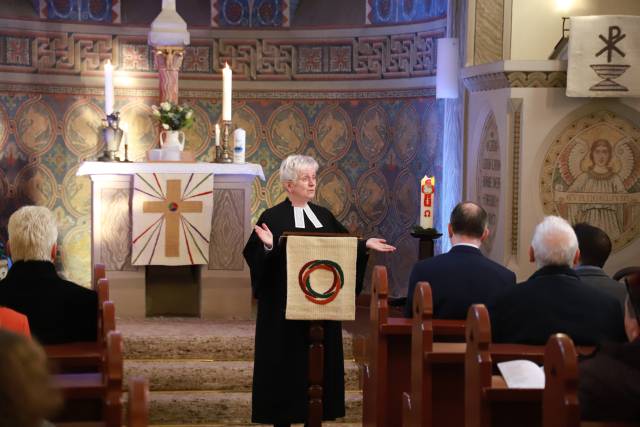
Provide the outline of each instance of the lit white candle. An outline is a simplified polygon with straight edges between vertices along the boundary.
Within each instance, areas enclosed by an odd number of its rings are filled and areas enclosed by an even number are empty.
[[[220,128],[219,124],[215,124],[215,145],[218,146],[220,145]]]
[[[226,62],[225,67],[222,71],[223,75],[223,96],[222,115],[222,119],[227,121],[231,121],[232,115],[232,71]]]
[[[109,59],[104,65],[104,86],[105,108],[105,112],[108,116],[113,113],[114,98],[113,75],[113,67]]]
[[[420,227],[424,229],[433,228],[433,216],[435,212],[434,206],[435,192],[435,177],[428,177],[425,175],[421,181]]]

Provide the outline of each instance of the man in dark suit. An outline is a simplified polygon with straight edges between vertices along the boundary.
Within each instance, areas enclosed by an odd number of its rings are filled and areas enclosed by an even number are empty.
[[[46,207],[25,206],[12,214],[8,222],[9,250],[14,262],[6,277],[0,283],[0,305],[10,308],[27,316],[32,335],[45,345],[81,341],[95,341],[97,333],[97,293],[59,277],[53,263],[57,249],[57,229],[54,216]]]
[[[431,285],[435,318],[454,319],[465,319],[469,306],[475,303],[490,304],[497,295],[515,284],[515,274],[501,265],[483,256],[480,250],[481,243],[489,236],[487,215],[483,208],[472,202],[461,202],[453,209],[448,227],[449,236],[453,245],[450,251],[435,257],[423,260],[415,264],[410,276],[409,287],[405,309],[405,317],[411,317],[414,289],[418,281],[427,281]]]
[[[640,356],[640,274],[635,274],[635,281],[629,281],[628,287],[629,291],[625,306],[625,328],[629,342],[622,344],[611,344],[600,348],[590,357],[582,361],[579,365],[579,385],[578,394],[582,419],[590,420],[636,422],[640,419]]]
[[[577,238],[571,226],[562,218],[555,216],[548,216],[536,227],[529,251],[530,261],[536,263],[538,270],[525,282],[516,286],[501,296],[490,310],[493,341],[540,345],[544,345],[551,334],[564,333],[570,336],[577,345],[593,345],[605,341],[615,341],[620,342],[625,340],[622,310],[617,300],[601,291],[585,286],[572,268],[580,257]]]
[[[611,252],[612,248],[612,244],[610,238],[604,231],[597,227],[584,223],[580,223],[573,226],[577,237],[579,246],[580,254],[579,263],[575,270],[581,281],[592,288],[601,290],[617,299],[623,308],[625,303],[626,291],[623,284],[614,280],[607,275],[603,269],[603,267]]]

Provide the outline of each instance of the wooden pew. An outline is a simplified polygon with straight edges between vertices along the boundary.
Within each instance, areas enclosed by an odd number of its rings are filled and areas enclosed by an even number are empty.
[[[362,368],[363,390],[363,425],[368,427],[379,426],[397,427],[401,425],[402,394],[409,390],[411,349],[411,319],[393,317],[389,317],[387,269],[383,266],[374,266],[372,278],[372,290],[370,306],[370,330],[367,342],[366,359]],[[464,340],[464,320],[433,320],[433,334],[437,339]]]
[[[94,290],[97,290],[97,285],[100,279],[105,278],[106,278],[106,267],[104,264],[98,263],[94,264],[93,271],[92,286]]]
[[[416,287],[413,304],[413,312],[411,338],[410,387],[402,396],[402,411],[401,418],[403,427],[447,426],[462,427],[464,423],[464,369],[465,343],[453,343],[433,342],[434,324],[431,291],[430,286],[425,282],[419,282]]]
[[[640,422],[634,424],[617,422],[605,422],[581,421],[578,394],[578,372],[577,351],[571,339],[566,334],[555,334],[550,337],[546,345],[544,357],[545,387],[543,394],[543,403],[542,407],[543,427],[612,427],[639,426]]]
[[[106,349],[107,337],[109,333],[115,331],[115,307],[113,301],[105,301],[102,306],[100,323],[104,325],[103,331],[103,335],[98,337],[98,341],[94,342],[81,342],[62,344],[44,346],[45,351],[50,362],[57,368],[63,372],[69,372],[81,370],[97,371],[101,364],[105,354]]]
[[[129,380],[127,408],[127,427],[147,427],[149,423],[149,389],[148,382],[146,379],[138,377],[134,377]]]
[[[79,416],[87,416],[87,413],[91,412],[96,402],[102,402],[102,414],[89,414],[93,417],[100,416],[107,427],[120,427],[122,420],[122,405],[121,401],[122,393],[123,365],[123,346],[122,335],[117,331],[108,333],[106,354],[102,364],[101,372],[73,373],[67,373],[54,375],[54,383],[61,390],[65,400],[65,408],[61,416],[61,420],[75,420]]]
[[[541,425],[541,411],[542,389],[509,389],[501,376],[494,374],[497,370],[494,364],[501,359],[509,360],[514,359],[526,359],[541,364],[544,354],[544,346],[531,346],[508,344],[497,344],[491,345],[491,327],[488,311],[484,305],[473,305],[468,311],[467,334],[467,349],[465,363],[465,427],[512,426],[516,424],[524,427]],[[504,350],[501,358],[496,358],[495,355],[500,349]]]

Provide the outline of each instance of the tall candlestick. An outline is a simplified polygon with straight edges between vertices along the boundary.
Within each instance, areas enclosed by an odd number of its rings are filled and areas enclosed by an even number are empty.
[[[222,121],[231,121],[232,117],[232,109],[231,111],[232,103],[232,71],[229,67],[227,63],[225,63],[225,67],[222,71],[223,75],[223,94],[222,117]]]
[[[420,227],[425,229],[433,228],[433,216],[435,212],[434,206],[435,192],[435,177],[428,177],[425,175],[421,181],[421,193],[420,216]]]
[[[219,124],[215,124],[215,145],[218,146],[220,145],[220,128]]]
[[[104,65],[104,86],[105,108],[105,112],[107,116],[113,113],[114,98],[113,75],[113,67],[109,59]]]

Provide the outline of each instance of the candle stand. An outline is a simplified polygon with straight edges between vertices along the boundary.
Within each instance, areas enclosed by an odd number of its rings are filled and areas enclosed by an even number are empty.
[[[434,257],[434,241],[443,235],[434,229],[417,229],[417,227],[411,232],[411,236],[419,239],[419,252],[418,259],[421,260],[428,258]]]
[[[232,163],[233,159],[231,155],[229,146],[230,142],[231,122],[230,120],[222,120],[222,138],[221,145],[216,147],[216,156],[215,163]]]

